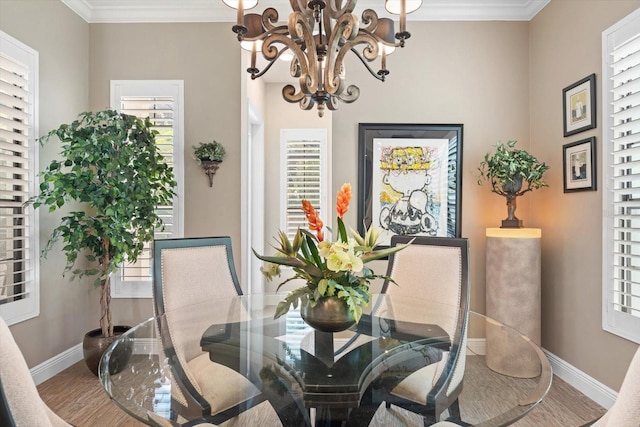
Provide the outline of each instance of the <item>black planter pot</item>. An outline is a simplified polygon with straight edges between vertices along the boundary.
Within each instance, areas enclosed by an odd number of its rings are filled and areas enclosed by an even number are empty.
[[[101,329],[95,329],[86,333],[83,340],[83,353],[86,364],[90,371],[98,377],[98,368],[103,354],[112,342],[131,328],[130,326],[114,326],[114,337],[103,337]],[[114,374],[122,370],[127,363],[133,351],[133,345],[131,342],[129,346],[122,347],[123,350],[112,356],[110,364],[110,373]]]

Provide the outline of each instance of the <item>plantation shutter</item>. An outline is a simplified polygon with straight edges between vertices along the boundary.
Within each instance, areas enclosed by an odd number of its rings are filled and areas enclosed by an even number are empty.
[[[284,195],[283,200],[283,220],[282,229],[290,239],[294,237],[298,228],[307,228],[307,220],[301,206],[301,200],[308,200],[314,207],[323,221],[327,224],[328,212],[326,200],[328,191],[327,174],[327,154],[326,129],[289,129],[282,131],[282,142],[283,146],[282,155],[282,178]]]
[[[148,117],[152,125],[152,129],[159,132],[155,138],[156,144],[168,164],[173,166],[174,151],[173,138],[174,130],[173,123],[173,111],[174,101],[172,97],[164,96],[146,97],[122,96],[120,111],[143,119]],[[149,242],[147,245],[135,264],[128,263],[123,266],[121,280],[134,282],[141,281],[152,281],[152,256]],[[173,206],[158,206],[156,212],[164,222],[164,229],[157,229],[154,234],[155,240],[173,237]]]
[[[281,228],[291,240],[295,235],[298,228],[308,229],[306,218],[300,202],[305,199],[311,202],[325,225],[330,225],[328,201],[329,177],[329,151],[326,129],[282,129],[281,134]],[[287,313],[286,322],[286,330],[287,336],[304,334],[307,328],[298,311]],[[284,267],[282,277],[283,279],[293,273]],[[296,338],[287,342],[288,346],[297,347]],[[291,281],[291,286],[296,287],[296,281]],[[330,238],[325,229],[325,239]]]
[[[0,69],[0,304],[2,315],[11,324],[37,315],[39,311],[39,301],[36,277],[38,266],[38,258],[36,220],[33,208],[23,206],[35,189],[35,134],[37,130],[35,116],[35,105],[37,85],[37,53],[31,49],[1,32]]]
[[[604,151],[605,173],[605,212],[611,215],[604,215],[605,226],[604,230],[605,260],[603,294],[603,328],[640,343],[640,29],[640,15],[636,12],[627,23],[610,32],[603,33],[603,49],[606,55],[603,62],[605,108]]]
[[[149,118],[153,130],[159,132],[154,139],[167,164],[173,167],[174,175],[178,185],[175,190],[177,194],[170,206],[157,206],[156,211],[164,225],[162,229],[156,229],[153,239],[178,238],[183,236],[183,119],[182,109],[183,101],[183,82],[175,80],[134,80],[132,81],[111,81],[111,105],[121,112],[144,119]],[[120,269],[113,282],[112,297],[134,297],[147,298],[152,296],[152,261],[151,242],[147,242],[143,252],[135,263],[125,263]]]

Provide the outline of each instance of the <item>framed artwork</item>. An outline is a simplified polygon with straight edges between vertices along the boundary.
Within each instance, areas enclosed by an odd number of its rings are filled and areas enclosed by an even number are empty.
[[[416,235],[460,237],[463,124],[378,124],[360,123],[359,129],[358,227],[361,233],[372,224],[383,231],[378,242],[383,246],[389,246],[392,235]]]
[[[596,183],[597,179],[596,170],[595,145],[595,137],[590,138],[567,144],[563,146],[563,174],[564,192],[587,191],[596,190]]]
[[[564,136],[566,137],[596,127],[596,75],[592,74],[562,90],[563,91],[563,120]]]

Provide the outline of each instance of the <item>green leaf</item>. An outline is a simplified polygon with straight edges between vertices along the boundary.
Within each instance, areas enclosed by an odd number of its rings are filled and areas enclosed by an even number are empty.
[[[342,219],[338,217],[337,220],[339,235],[342,242],[345,243],[348,241],[346,229]]]

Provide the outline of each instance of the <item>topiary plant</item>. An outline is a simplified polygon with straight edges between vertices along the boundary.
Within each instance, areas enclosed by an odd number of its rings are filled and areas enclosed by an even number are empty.
[[[503,223],[503,227],[521,227],[521,221],[515,216],[516,198],[530,191],[549,186],[542,178],[549,166],[524,150],[514,148],[517,142],[513,140],[503,144],[499,142],[495,146],[495,153],[486,153],[478,169],[480,175],[478,181],[479,186],[485,180],[491,183],[492,189],[491,191],[507,198],[508,217]],[[526,181],[526,186],[522,186]]]
[[[60,225],[55,228],[43,252],[45,256],[55,242],[62,239],[67,262],[64,272],[71,271],[72,277],[97,276],[95,283],[101,287],[101,304],[100,327],[105,338],[113,336],[110,302],[110,276],[124,261],[135,262],[143,250],[145,243],[154,240],[154,231],[164,224],[156,211],[157,205],[172,205],[176,183],[171,166],[166,163],[155,142],[156,131],[151,130],[149,119],[144,120],[112,110],[82,113],[70,124],[64,124],[39,139],[42,145],[55,136],[62,142],[61,160],[53,160],[41,174],[40,194],[29,200],[35,207],[48,206],[50,213],[70,202],[79,203],[79,208],[63,216]],[[85,268],[73,268],[81,254],[89,262]]]

